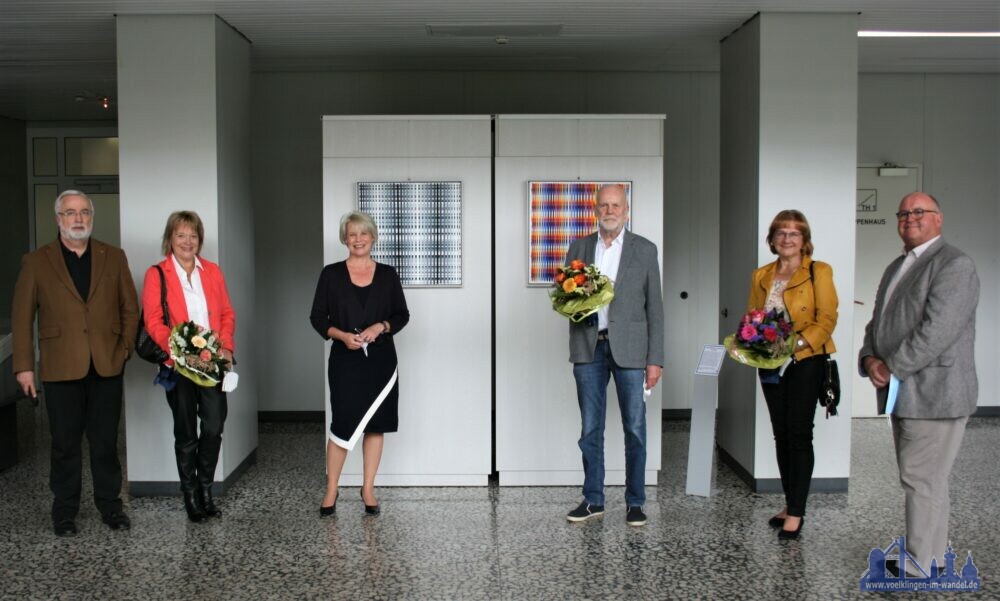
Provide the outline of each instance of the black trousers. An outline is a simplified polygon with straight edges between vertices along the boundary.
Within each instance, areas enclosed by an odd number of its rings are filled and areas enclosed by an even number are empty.
[[[199,386],[182,376],[178,376],[176,386],[165,394],[173,414],[176,459],[182,493],[194,493],[199,487],[208,488],[212,484],[222,442],[223,427],[227,414],[227,398],[220,385],[211,388]]]
[[[778,466],[789,515],[804,517],[814,464],[813,430],[819,388],[825,374],[824,369],[826,354],[807,358],[789,365],[777,384],[761,384],[769,412],[775,441]]]
[[[51,436],[50,487],[54,496],[51,515],[55,521],[77,516],[80,504],[82,469],[82,438],[85,432],[89,444],[91,473],[93,482],[95,504],[102,515],[123,510],[120,495],[122,484],[122,470],[118,455],[118,432],[122,403],[122,376],[104,377],[98,375],[91,364],[89,375],[78,380],[43,383]]]

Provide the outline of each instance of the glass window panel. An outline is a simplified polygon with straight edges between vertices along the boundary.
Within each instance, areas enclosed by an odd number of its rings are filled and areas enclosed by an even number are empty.
[[[66,175],[73,176],[101,176],[118,175],[119,171],[118,152],[118,137],[100,137],[98,138],[65,138],[64,143],[65,147]]]
[[[58,166],[57,162],[58,146],[58,142],[57,138],[33,138],[32,142],[33,146],[33,172],[34,176],[58,176]]]

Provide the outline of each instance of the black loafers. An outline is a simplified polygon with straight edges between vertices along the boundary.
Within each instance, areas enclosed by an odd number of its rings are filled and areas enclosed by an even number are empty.
[[[72,518],[67,518],[54,521],[53,524],[53,529],[56,536],[63,537],[72,537],[76,536],[78,532],[76,527],[75,522]]]
[[[130,530],[131,524],[130,520],[127,515],[120,511],[112,511],[102,516],[102,521],[112,530]]]

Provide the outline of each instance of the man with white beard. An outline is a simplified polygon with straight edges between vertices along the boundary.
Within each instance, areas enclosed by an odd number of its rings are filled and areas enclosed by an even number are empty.
[[[39,377],[43,387],[51,435],[50,487],[54,496],[52,508],[53,529],[57,536],[74,536],[81,495],[82,458],[81,445],[84,432],[88,438],[95,503],[104,521],[113,531],[131,528],[121,502],[122,472],[116,445],[122,402],[122,373],[137,334],[138,310],[136,291],[123,250],[91,238],[95,205],[85,193],[69,189],[58,196],[54,206],[59,238],[24,256],[14,295],[12,312],[13,368],[18,383],[26,396],[36,397],[34,322],[38,317]]]

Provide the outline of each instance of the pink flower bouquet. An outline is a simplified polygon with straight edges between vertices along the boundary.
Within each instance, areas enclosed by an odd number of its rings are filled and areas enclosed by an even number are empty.
[[[767,312],[760,310],[752,310],[742,317],[735,333],[725,338],[724,343],[730,357],[743,364],[758,368],[775,369],[784,364],[792,354],[797,336],[793,331],[793,325],[783,311],[774,310]]]

